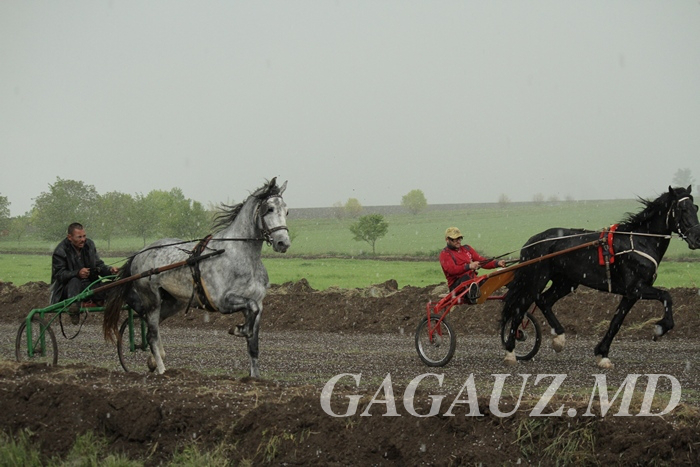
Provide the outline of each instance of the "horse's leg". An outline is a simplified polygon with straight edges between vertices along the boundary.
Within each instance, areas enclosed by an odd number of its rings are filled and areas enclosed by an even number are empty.
[[[165,368],[160,350],[162,347],[159,336],[160,306],[158,306],[146,314],[147,329],[147,339],[151,352],[148,361],[148,366],[150,371],[155,371],[159,374],[163,374],[165,372]]]
[[[573,291],[577,288],[578,284],[565,280],[554,281],[550,288],[536,298],[535,302],[537,306],[541,311],[551,328],[555,336],[552,341],[552,347],[557,352],[562,351],[565,345],[565,330],[554,314],[552,310],[553,305],[559,300]]]
[[[641,298],[645,300],[658,300],[664,306],[664,317],[655,324],[654,339],[655,340],[674,328],[674,321],[672,311],[672,298],[669,292],[652,287],[644,287],[641,291]]]
[[[235,312],[242,311],[244,315],[245,320],[244,324],[236,326],[232,333],[234,335],[238,337],[244,337],[248,338],[252,335],[255,321],[257,316],[261,310],[261,306],[256,301],[230,293],[225,296],[225,308],[219,311],[223,314],[229,314]]]
[[[506,353],[504,359],[504,363],[507,365],[514,365],[518,362],[514,352],[515,346],[515,341],[518,329],[527,311],[533,302],[531,302],[518,308],[511,321],[511,325],[505,345]]]
[[[637,296],[630,297],[624,295],[610,323],[608,330],[599,344],[595,348],[594,353],[598,360],[598,366],[602,368],[613,368],[614,364],[608,358],[609,349],[613,339],[619,330],[628,312],[638,300]]]
[[[247,339],[248,350],[250,361],[250,376],[254,378],[260,378],[260,373],[258,363],[259,348],[258,347],[258,339],[260,323],[262,311],[262,305],[259,309],[255,316],[251,335]]]
[[[242,311],[244,315],[245,321],[243,325],[236,325],[233,334],[239,337],[246,337],[251,367],[249,376],[257,378],[260,376],[258,365],[258,338],[259,326],[262,309],[262,304],[250,299],[230,293],[225,298],[226,309],[220,312],[226,314],[238,311]]]
[[[169,295],[161,293],[163,299],[160,306],[160,310],[158,315],[158,321],[161,322],[165,319],[178,313],[183,312],[187,309],[188,303],[178,301],[173,297]],[[157,338],[157,349],[154,350],[154,356],[157,350],[157,352],[162,363],[166,355],[163,344],[163,340],[158,331]],[[157,366],[157,361],[149,359],[149,367],[150,369],[152,364]],[[164,363],[163,364],[163,371],[165,370]]]
[[[505,325],[510,318],[511,326],[505,341],[505,353],[504,363],[508,365],[513,365],[517,363],[517,359],[514,352],[517,331],[526,313],[532,305],[537,297],[549,281],[549,269],[537,264],[536,267],[531,267],[525,272],[521,271],[516,276],[509,287],[502,311],[502,324]]]

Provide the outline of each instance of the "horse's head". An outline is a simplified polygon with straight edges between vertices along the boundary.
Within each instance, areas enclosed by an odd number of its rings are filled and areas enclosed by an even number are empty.
[[[674,200],[669,214],[669,218],[668,222],[669,226],[675,230],[681,238],[687,242],[690,249],[696,249],[700,248],[700,227],[697,214],[698,212],[698,206],[694,204],[693,198],[691,195],[691,185],[687,189],[683,188],[673,188],[669,187],[669,192]]]
[[[258,207],[258,227],[266,240],[276,252],[285,253],[291,245],[286,219],[288,211],[286,204],[283,199],[282,195],[286,188],[287,183],[286,180],[282,186],[277,186],[274,177],[266,187],[267,188],[260,198],[260,203]]]

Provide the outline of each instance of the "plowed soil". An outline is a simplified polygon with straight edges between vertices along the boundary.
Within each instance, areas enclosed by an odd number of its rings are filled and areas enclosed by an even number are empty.
[[[398,288],[394,281],[360,290],[313,290],[303,281],[273,287],[265,299],[260,344],[261,380],[248,379],[245,341],[229,334],[229,328],[242,321],[241,315],[226,316],[194,310],[163,322],[166,374],[150,374],[144,364],[127,373],[120,368],[114,345],[102,340],[99,313],[89,314],[81,329],[64,322],[67,339],[54,321],[59,350],[58,366],[15,362],[15,339],[18,327],[31,309],[47,306],[48,285],[34,282],[21,287],[0,283],[0,429],[13,437],[25,430],[46,459],[66,456],[77,435],[92,432],[109,440],[109,449],[152,465],[167,464],[175,452],[194,446],[203,453],[217,450],[234,464],[373,465],[550,464],[700,464],[700,338],[700,297],[695,289],[672,289],[676,328],[655,343],[651,339],[654,321],[663,316],[660,303],[640,302],[631,310],[609,354],[617,367],[604,371],[596,367],[592,349],[605,332],[619,297],[584,289],[562,299],[554,310],[567,330],[567,348],[559,355],[550,350],[547,326],[543,322],[543,345],[535,359],[510,368],[503,364],[499,333],[500,301],[456,308],[448,317],[459,338],[455,357],[445,368],[425,367],[416,354],[413,334],[429,300],[437,300],[446,286]],[[604,414],[600,395],[592,397],[597,374],[607,378],[610,401],[629,375],[641,374],[628,417],[618,401]],[[662,374],[652,412],[661,414],[667,406],[670,376],[679,382],[683,395],[670,413],[656,416],[637,416],[649,374]],[[358,375],[359,385],[350,375],[340,379],[331,399],[331,414],[344,415],[354,395],[359,399],[355,414],[332,417],[321,405],[321,391],[331,377],[343,373]],[[553,416],[537,417],[532,412],[553,377],[535,385],[537,375],[564,375],[566,379],[542,411]],[[442,386],[433,375],[426,378],[413,399],[403,400],[409,381],[428,372],[444,376]],[[494,382],[498,375],[508,375],[505,388],[493,406]],[[443,396],[437,415],[427,416],[434,397]],[[477,394],[460,393],[471,376]],[[445,414],[457,398],[453,416]]]

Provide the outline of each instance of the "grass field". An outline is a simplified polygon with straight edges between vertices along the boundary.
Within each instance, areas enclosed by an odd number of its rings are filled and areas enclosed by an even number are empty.
[[[444,282],[444,277],[437,261],[411,261],[327,258],[319,259],[269,257],[264,259],[272,283],[279,284],[305,278],[315,290],[323,290],[334,286],[344,288],[360,288],[394,279],[398,282],[399,287],[410,286],[422,287]],[[2,254],[0,258],[0,281],[12,282],[16,285],[37,281],[50,282],[50,257],[45,255],[16,255]],[[667,261],[660,264],[656,285],[667,288],[684,287],[698,287],[700,282],[700,262],[685,262]],[[103,258],[107,263],[118,265],[123,264],[123,258]]]
[[[377,254],[386,258],[413,256],[424,257],[426,261],[377,260],[371,257],[369,243],[354,241],[348,227],[356,220],[331,218],[299,219],[290,218],[289,223],[292,247],[286,255],[275,254],[268,246],[264,247],[265,261],[272,283],[282,283],[306,278],[313,288],[322,290],[332,286],[346,288],[363,287],[395,278],[400,286],[424,286],[445,281],[436,258],[444,243],[444,228],[453,225],[459,227],[465,236],[465,241],[485,256],[496,256],[509,253],[508,257],[517,257],[519,248],[534,234],[550,227],[571,227],[599,230],[623,219],[627,212],[638,212],[642,206],[634,199],[605,201],[566,202],[550,204],[514,203],[504,204],[463,205],[454,209],[429,210],[417,215],[410,215],[397,206],[394,213],[384,215],[389,227],[388,234],[376,242]],[[17,285],[38,280],[50,282],[50,254],[56,243],[33,240],[20,243],[4,240],[0,244],[0,280],[13,282]],[[664,287],[697,287],[700,269],[700,253],[689,250],[684,242],[674,238],[660,267],[656,285]],[[110,264],[121,265],[125,254],[136,251],[143,246],[143,240],[134,238],[112,239],[109,250],[105,241],[95,240],[103,259]],[[325,256],[319,259],[308,259],[309,256]],[[119,255],[110,255],[110,251],[119,251]]]

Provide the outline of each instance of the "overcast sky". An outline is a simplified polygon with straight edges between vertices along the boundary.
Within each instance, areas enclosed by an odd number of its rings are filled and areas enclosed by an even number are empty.
[[[374,1],[28,1],[2,0],[0,10],[0,194],[10,199],[12,215],[23,214],[57,177],[93,184],[98,192],[147,193],[154,189],[182,188],[185,196],[206,204],[239,201],[273,176],[289,182],[285,198],[289,207],[325,207],[355,197],[365,206],[398,204],[411,189],[422,189],[429,203],[495,202],[502,193],[514,201],[529,201],[536,195],[592,199],[651,197],[667,189],[678,169],[687,168],[700,180],[700,1],[647,1]]]

